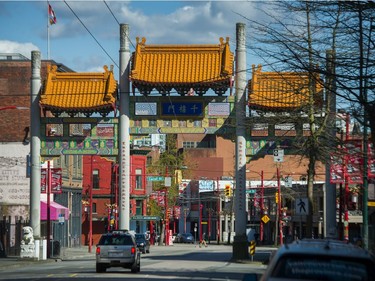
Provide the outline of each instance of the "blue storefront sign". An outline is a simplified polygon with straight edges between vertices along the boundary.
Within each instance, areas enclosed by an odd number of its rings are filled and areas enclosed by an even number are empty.
[[[203,117],[203,102],[162,102],[161,105],[161,115],[168,116],[186,116]]]

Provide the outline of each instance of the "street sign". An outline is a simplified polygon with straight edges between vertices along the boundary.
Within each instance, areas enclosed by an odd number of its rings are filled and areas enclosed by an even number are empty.
[[[171,177],[165,177],[164,182],[165,187],[171,187]]]
[[[295,201],[295,214],[300,215],[307,215],[309,212],[308,198],[297,198]]]
[[[149,221],[153,220],[151,221],[159,221],[160,219],[160,217],[158,216],[148,216],[136,215],[134,216],[130,219],[135,220]]]
[[[147,176],[147,181],[164,181],[164,177],[162,176]]]
[[[284,150],[282,149],[274,149],[273,152],[274,158],[274,162],[283,162],[284,152]]]
[[[292,187],[292,183],[293,179],[291,176],[287,176],[286,178],[285,176],[285,187]]]
[[[58,220],[59,218],[59,223],[60,225],[64,224],[65,220],[64,214],[59,214]]]
[[[266,215],[265,215],[261,218],[264,223],[268,223],[270,220],[270,218]]]

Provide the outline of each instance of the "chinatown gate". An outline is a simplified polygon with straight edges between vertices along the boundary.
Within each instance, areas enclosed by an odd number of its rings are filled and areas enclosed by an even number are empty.
[[[104,67],[104,73],[60,73],[55,66],[49,67],[46,81],[41,81],[41,63],[39,51],[32,51],[31,101],[31,178],[30,207],[30,224],[34,231],[34,236],[37,240],[41,238],[40,221],[40,196],[41,176],[40,159],[48,160],[61,155],[100,155],[118,162],[120,170],[119,187],[119,229],[129,229],[130,213],[129,205],[130,191],[130,135],[181,133],[197,133],[233,135],[235,126],[233,116],[235,99],[232,95],[224,96],[233,83],[234,56],[229,47],[229,38],[220,38],[218,45],[146,45],[146,39],[138,40],[135,52],[131,55],[129,47],[129,26],[122,24],[120,28],[120,81],[118,86],[113,76],[113,68]],[[242,143],[240,150],[244,157],[240,158],[243,174],[240,178],[243,183],[236,186],[242,186],[241,213],[245,214],[245,154],[244,129],[239,133]],[[238,85],[242,85],[241,94],[245,92],[246,84],[245,71],[236,71],[244,74]],[[240,100],[242,109],[240,113],[245,116],[245,95]],[[244,36],[244,25],[239,24],[236,30]],[[245,42],[242,38],[242,58],[245,59]],[[246,221],[244,218],[241,232],[245,238]],[[149,95],[154,89],[159,92],[159,96]],[[210,119],[215,119],[216,126],[211,125]],[[244,248],[247,256],[246,238]],[[103,135],[103,131],[112,133]],[[186,126],[181,126],[181,119]],[[241,65],[246,66],[246,60]]]
[[[42,83],[40,73],[40,53],[36,51],[32,52],[31,103],[31,173],[30,220],[36,239],[40,238],[40,195],[41,177],[40,160],[42,156],[47,159],[63,155],[100,155],[119,163],[119,229],[129,229],[130,215],[130,153],[131,135],[194,133],[220,135],[236,140],[235,195],[235,234],[233,246],[233,257],[239,259],[248,257],[246,230],[247,217],[246,210],[246,154],[249,149],[246,140],[246,134],[256,138],[259,131],[256,127],[246,128],[246,98],[245,94],[248,83],[246,76],[246,58],[245,25],[239,22],[236,26],[236,61],[229,45],[229,39],[218,38],[218,44],[208,45],[146,45],[146,38],[138,39],[135,51],[131,54],[129,37],[129,25],[120,24],[120,49],[119,53],[120,69],[119,84],[114,78],[112,69],[104,68],[104,73],[58,73],[54,67],[50,67],[47,80]],[[59,135],[51,129],[59,126]],[[263,120],[256,120],[254,122],[267,123]],[[232,96],[232,86],[234,82],[235,88]],[[267,136],[276,137],[273,132]],[[272,127],[270,121],[267,130]],[[272,94],[278,94],[273,89]]]

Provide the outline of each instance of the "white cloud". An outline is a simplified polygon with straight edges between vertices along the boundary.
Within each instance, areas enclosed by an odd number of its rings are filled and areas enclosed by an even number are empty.
[[[18,53],[30,59],[31,57],[31,51],[39,50],[39,48],[38,47],[31,43],[22,43],[5,40],[0,40],[0,53]]]

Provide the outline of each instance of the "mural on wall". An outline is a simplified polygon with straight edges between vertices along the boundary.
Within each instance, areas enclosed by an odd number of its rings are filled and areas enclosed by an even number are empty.
[[[2,216],[20,216],[24,218],[28,216],[26,207],[29,205],[30,191],[30,182],[26,175],[27,169],[27,157],[30,148],[21,144],[3,144],[4,148],[0,152],[0,207],[1,205],[0,214]]]

